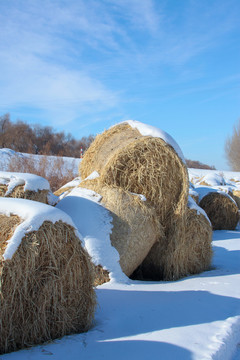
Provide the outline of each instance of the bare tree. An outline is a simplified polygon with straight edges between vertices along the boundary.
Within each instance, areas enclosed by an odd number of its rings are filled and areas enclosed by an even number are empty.
[[[229,164],[232,170],[236,171],[240,171],[240,120],[239,118],[238,124],[234,126],[232,136],[228,137],[225,143],[225,153]]]
[[[8,114],[3,114],[5,115],[0,116],[0,146],[1,148],[10,147],[9,145],[10,143],[8,134],[11,132],[11,126],[10,115]]]

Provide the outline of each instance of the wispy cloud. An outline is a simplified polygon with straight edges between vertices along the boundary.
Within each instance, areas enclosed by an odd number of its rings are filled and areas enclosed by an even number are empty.
[[[0,84],[1,94],[0,109],[8,109],[20,107],[34,107],[47,114],[52,121],[72,121],[82,114],[105,111],[119,106],[118,112],[126,99],[127,88],[139,80],[144,72],[159,74],[160,84],[165,82],[164,74],[166,67],[173,68],[179,78],[187,72],[196,76],[197,69],[192,70],[189,64],[195,58],[221,44],[223,38],[238,26],[237,12],[234,8],[235,1],[229,0],[229,5],[224,1],[215,2],[190,0],[168,8],[170,2],[162,2],[151,0],[87,0],[43,0],[39,1],[23,0],[9,0],[0,4],[0,21],[1,25],[0,42],[0,67],[1,71]],[[193,87],[186,91],[195,91]]]

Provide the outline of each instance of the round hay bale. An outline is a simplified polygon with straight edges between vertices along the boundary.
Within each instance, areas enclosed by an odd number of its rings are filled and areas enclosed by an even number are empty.
[[[211,245],[212,237],[212,227],[205,215],[197,210],[198,207],[195,203],[195,208],[187,208],[186,215],[186,221],[185,236],[178,239],[178,242],[172,241],[169,233],[167,237],[159,239],[159,241],[155,243],[144,261],[131,277],[132,279],[151,280],[176,280],[185,276],[202,272],[210,268],[212,256],[212,249]]]
[[[179,205],[182,209],[186,208],[188,193],[188,172],[185,164],[173,147],[160,138],[151,136],[142,136],[138,130],[126,123],[114,126],[102,134],[98,135],[85,154],[81,163],[81,175],[83,179],[90,175],[94,170],[100,173],[102,184],[112,187],[118,187],[130,192],[144,195],[147,199],[155,208],[162,223],[166,220]]]
[[[210,192],[203,197],[199,203],[199,205],[206,213],[212,224],[213,230],[235,230],[239,220],[239,213],[238,208],[234,200],[227,194],[216,192]]]
[[[38,230],[26,233],[11,259],[4,259],[5,249],[8,241],[21,225],[23,220],[16,216],[7,216],[1,213],[0,218],[0,320],[1,335],[0,342],[0,353],[5,353],[64,336],[64,335],[88,330],[92,323],[96,301],[93,286],[93,268],[88,255],[82,247],[73,227],[61,221],[54,223],[45,220]]]
[[[27,199],[47,204],[49,203],[48,198],[50,194],[50,188],[49,184],[47,180],[41,177],[34,174],[10,172],[0,171],[0,197],[5,197]]]
[[[136,194],[133,194],[120,188],[105,186],[102,184],[100,179],[83,181],[80,185],[81,187],[93,190],[102,196],[101,203],[105,208],[109,210],[113,220],[113,227],[110,237],[112,245],[116,248],[120,256],[120,260],[119,262],[123,272],[128,276],[139,266],[153,245],[163,234],[163,229],[157,218],[156,213],[153,208],[149,206],[147,201],[142,197]]]

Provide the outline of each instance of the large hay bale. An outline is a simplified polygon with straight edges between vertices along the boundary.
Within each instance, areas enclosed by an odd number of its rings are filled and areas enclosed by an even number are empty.
[[[219,192],[215,191],[216,192],[210,192],[206,195],[202,197],[201,201],[199,202],[199,206],[205,211],[211,222],[214,230],[235,230],[239,220],[239,213],[238,208],[234,200],[227,194],[223,192]]]
[[[120,188],[105,186],[102,184],[100,179],[83,181],[80,185],[81,187],[93,190],[102,196],[100,203],[107,209],[109,210],[113,220],[113,227],[110,237],[112,245],[116,248],[120,256],[120,264],[123,272],[128,276],[139,266],[148,253],[152,246],[157,240],[159,238],[163,236],[163,229],[157,218],[156,213],[152,207],[148,203],[145,198],[135,194],[133,194]]]
[[[44,220],[36,231],[26,230],[21,242],[13,255],[9,258],[9,246],[15,246],[12,239],[22,231],[27,220],[20,219],[19,214],[9,216],[4,213],[3,207],[9,208],[8,203],[2,200],[15,201],[11,206],[11,213],[14,213],[14,207],[21,207],[27,212],[31,211],[31,205],[36,203],[28,200],[2,199],[0,203],[1,207],[0,222],[0,327],[1,331],[0,342],[0,353],[8,352],[61,337],[67,334],[76,333],[88,330],[92,323],[96,301],[93,286],[93,268],[88,255],[82,246],[74,228],[70,225],[60,220],[55,222]],[[47,205],[41,204],[41,213],[33,218],[32,230],[35,226],[35,222],[40,221],[43,209],[46,213],[51,209],[51,214],[57,218],[59,210]],[[28,218],[28,226],[32,222]],[[36,212],[36,205],[32,212]]]
[[[196,205],[187,208],[184,237],[179,238],[178,242],[172,241],[170,234],[164,238],[160,238],[158,242],[156,242],[143,262],[131,277],[134,279],[151,280],[176,280],[184,276],[199,273],[210,268],[212,256],[212,249],[211,245],[212,237],[212,228],[209,220],[200,208]],[[194,201],[189,200],[190,203]]]
[[[188,174],[186,166],[182,159],[172,146],[159,137],[149,136],[143,136],[138,129],[134,128],[127,123],[122,123],[111,128],[100,135],[98,135],[85,154],[81,163],[80,171],[83,180],[95,170],[101,175],[101,180],[104,185],[118,187],[131,192],[144,195],[147,199],[155,208],[162,223],[178,208],[181,213],[186,207],[188,195]]]

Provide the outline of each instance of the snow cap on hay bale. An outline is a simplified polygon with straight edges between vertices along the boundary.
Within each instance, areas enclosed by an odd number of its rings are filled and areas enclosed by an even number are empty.
[[[83,244],[90,256],[95,266],[95,286],[100,285],[111,280],[121,282],[126,284],[129,280],[123,272],[119,263],[119,253],[111,244],[110,236],[112,231],[112,217],[110,211],[103,207],[100,203],[102,197],[94,191],[87,189],[79,188],[75,188],[72,192],[62,199],[60,201],[57,205],[57,207],[67,213],[72,218],[80,233]]]
[[[186,227],[184,237],[178,239],[178,242],[171,241],[171,237],[159,239],[159,241],[155,243],[145,259],[138,269],[132,274],[131,278],[135,279],[150,280],[176,280],[187,275],[199,273],[210,268],[212,255],[212,249],[211,245],[212,235],[212,228],[209,220],[204,212],[195,202],[190,196],[186,213]]]
[[[55,191],[54,194],[55,195],[60,197],[60,199],[64,197],[71,192],[74,188],[80,184],[81,180],[81,178],[80,177],[76,177],[76,178],[62,186],[62,187]]]
[[[82,247],[76,230],[70,218],[61,211],[51,206],[27,200],[3,198],[0,201],[0,229],[1,233],[0,246],[0,320],[1,327],[0,353],[8,352],[56,338],[69,334],[88,330],[91,325],[93,319],[96,300],[93,288],[93,269],[88,255]]]
[[[49,196],[50,192],[50,188],[49,184],[47,180],[39,176],[33,174],[8,172],[0,171],[0,196],[6,197],[27,199],[40,202],[47,204],[50,203],[50,197]]]
[[[234,230],[238,224],[239,218],[239,213],[238,208],[235,202],[229,195],[224,192],[217,191],[213,191],[203,196],[199,203],[199,206],[204,209],[212,224],[214,230]]]
[[[101,195],[101,203],[105,208],[109,210],[112,217],[113,228],[110,236],[112,245],[116,248],[120,256],[120,264],[123,272],[128,276],[138,267],[146,256],[152,246],[163,234],[163,230],[154,210],[142,195],[133,194],[120,188],[105,186],[101,183],[101,179],[83,181],[80,185],[80,187],[94,190]]]
[[[81,163],[80,171],[83,180],[95,170],[99,173],[103,184],[112,187],[118,187],[131,192],[144,195],[152,204],[155,208],[162,223],[167,216],[171,214],[173,210],[181,204],[182,209],[186,208],[188,193],[188,173],[182,153],[175,141],[166,133],[156,128],[134,121],[128,121],[114,126],[97,137],[86,152]]]

